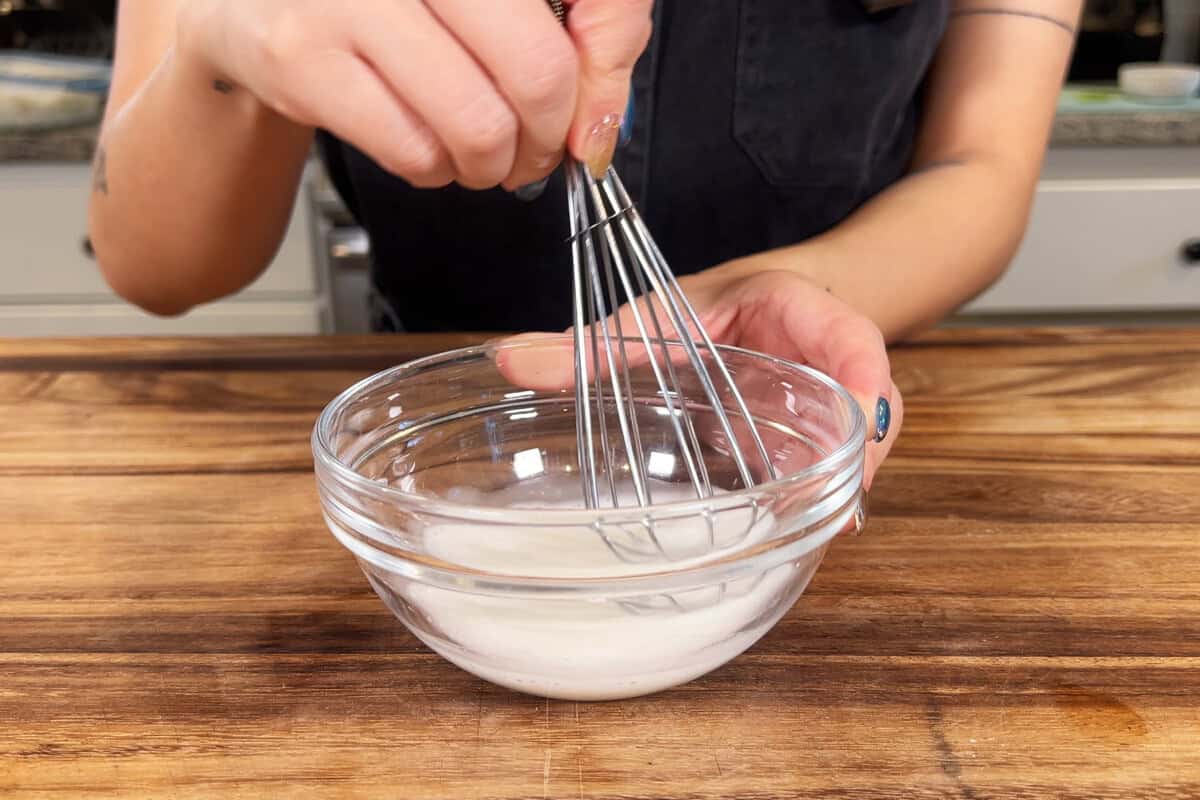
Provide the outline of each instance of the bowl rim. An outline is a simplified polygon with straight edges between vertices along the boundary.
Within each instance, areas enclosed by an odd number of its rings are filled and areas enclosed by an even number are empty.
[[[759,360],[803,374],[830,389],[849,409],[851,417],[849,434],[830,453],[795,473],[746,488],[710,497],[617,508],[521,508],[524,525],[570,525],[635,521],[650,516],[659,517],[718,511],[727,506],[741,505],[756,496],[785,489],[825,472],[836,472],[842,463],[861,452],[865,458],[867,426],[866,416],[853,395],[837,381],[820,371],[801,363],[732,345],[716,344],[718,350]],[[322,409],[314,425],[310,440],[314,458],[345,486],[380,500],[418,506],[421,512],[461,521],[510,522],[512,509],[476,505],[405,490],[367,478],[339,459],[334,453],[324,434],[335,414],[372,386],[385,383],[429,367],[470,356],[490,356],[496,349],[544,346],[554,342],[573,343],[572,336],[563,334],[523,340],[515,337],[454,349],[416,358],[365,377],[342,391]],[[680,340],[652,339],[652,344],[682,347]],[[626,342],[642,344],[640,338],[625,337]],[[536,521],[527,519],[536,515]]]

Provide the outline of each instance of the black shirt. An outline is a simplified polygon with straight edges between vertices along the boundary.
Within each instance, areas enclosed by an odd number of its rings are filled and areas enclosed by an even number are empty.
[[[653,40],[635,68],[635,109],[632,141],[617,153],[615,164],[676,275],[697,272],[730,259],[802,241],[832,227],[904,174],[912,152],[924,78],[944,29],[950,0],[915,0],[906,6],[870,13],[861,0],[657,0]],[[560,171],[538,199],[525,202],[500,189],[477,193],[455,186],[434,190],[415,190],[349,146],[323,133],[319,141],[333,180],[372,241],[375,324],[378,329],[420,331],[459,330],[491,331],[558,330],[570,325],[570,269],[565,192]]]

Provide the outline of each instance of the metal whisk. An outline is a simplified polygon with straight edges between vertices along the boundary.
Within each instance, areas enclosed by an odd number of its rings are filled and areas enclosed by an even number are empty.
[[[579,466],[586,507],[619,506],[617,445],[609,437],[610,416],[614,416],[637,506],[649,506],[654,500],[648,478],[649,468],[639,429],[629,353],[633,347],[652,373],[685,469],[698,500],[713,496],[713,486],[681,380],[682,359],[670,357],[681,349],[686,355],[687,368],[702,388],[704,412],[711,413],[723,435],[742,486],[749,488],[757,482],[725,406],[728,400],[741,418],[768,480],[776,473],[751,413],[726,364],[671,271],[615,170],[610,167],[602,180],[595,180],[585,166],[568,158],[566,174],[572,250],[576,421]],[[627,301],[637,336],[626,337],[621,318],[612,314]],[[656,549],[663,553],[651,526],[646,526]],[[679,342],[668,342],[666,333],[672,333]],[[606,478],[607,492],[601,488],[601,476]],[[723,400],[720,385],[729,393]]]

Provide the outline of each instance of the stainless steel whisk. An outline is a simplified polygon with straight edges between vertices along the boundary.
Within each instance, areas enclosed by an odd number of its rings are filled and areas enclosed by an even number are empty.
[[[585,503],[589,509],[602,506],[599,473],[606,475],[609,500],[614,508],[621,505],[614,454],[608,431],[606,390],[609,394],[638,507],[653,504],[648,464],[637,422],[637,408],[628,348],[621,318],[612,314],[621,307],[620,295],[628,302],[638,337],[672,427],[677,447],[698,500],[713,496],[713,485],[671,349],[680,346],[701,386],[706,403],[725,438],[743,488],[754,486],[754,476],[719,392],[714,371],[725,386],[748,432],[767,479],[775,478],[775,470],[750,411],[721,355],[681,288],[613,167],[598,181],[583,164],[568,156],[565,161],[573,270],[574,363],[578,460]],[[567,9],[563,0],[546,0],[559,22],[566,24]],[[644,523],[657,556],[667,555],[652,524]],[[629,557],[630,549],[616,545],[602,529],[601,535],[616,555]],[[679,343],[668,341],[659,313],[664,314]],[[710,543],[714,541],[712,515],[705,513]],[[589,377],[588,353],[594,366]],[[601,459],[597,466],[596,439]],[[701,349],[710,356],[707,364]]]
[[[698,500],[713,496],[713,487],[689,405],[672,352],[684,351],[687,365],[702,389],[705,411],[711,413],[724,437],[742,486],[749,488],[757,482],[718,387],[723,385],[746,430],[767,479],[774,477],[774,468],[754,419],[726,364],[661,253],[615,170],[611,166],[601,180],[595,180],[585,166],[569,158],[565,164],[572,252],[577,455],[586,507],[620,506],[617,460],[609,433],[609,414],[614,415],[638,507],[654,503],[648,476],[649,468],[637,421],[635,390],[631,377],[630,349],[635,347],[653,376],[687,474]],[[621,297],[628,302],[637,337],[626,337],[621,316],[611,316],[621,305]],[[658,553],[664,552],[650,525],[646,526]],[[607,477],[607,492],[602,491],[600,475]],[[670,331],[679,341],[671,342],[665,337]],[[588,369],[588,354],[594,369]]]

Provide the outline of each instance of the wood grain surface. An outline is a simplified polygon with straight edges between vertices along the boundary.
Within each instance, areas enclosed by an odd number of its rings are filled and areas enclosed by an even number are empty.
[[[839,541],[796,608],[750,652],[706,678],[651,698],[603,704],[548,702],[484,684],[429,653],[391,617],[319,519],[307,439],[315,415],[338,390],[378,368],[479,337],[204,340],[3,341],[0,347],[0,796],[7,798],[575,798],[625,800],[824,798],[1200,798],[1200,331],[1025,330],[940,333],[895,351],[895,371],[909,403],[906,431],[875,485],[867,533]]]

